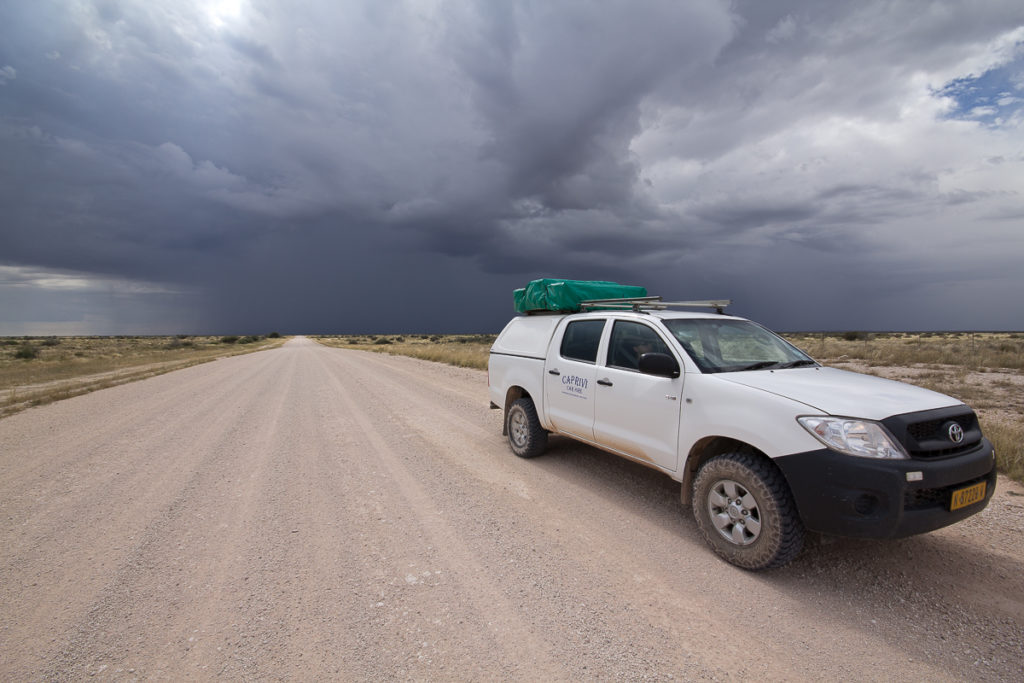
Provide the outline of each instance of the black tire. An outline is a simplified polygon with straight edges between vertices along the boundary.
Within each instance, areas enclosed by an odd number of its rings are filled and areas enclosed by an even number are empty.
[[[715,456],[702,466],[696,477],[692,502],[693,512],[702,535],[717,554],[730,563],[748,570],[763,570],[782,566],[793,560],[803,547],[805,531],[789,488],[782,475],[772,463],[753,453],[739,452]]]
[[[541,425],[534,404],[530,398],[520,398],[512,403],[509,409],[507,417],[507,424],[508,438],[511,449],[517,456],[524,458],[533,458],[543,453],[547,445],[547,432]]]

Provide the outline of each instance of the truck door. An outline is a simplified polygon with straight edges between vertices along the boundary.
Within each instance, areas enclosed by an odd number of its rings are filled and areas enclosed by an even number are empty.
[[[592,441],[594,437],[593,429],[596,368],[599,347],[606,321],[602,319],[569,320],[558,346],[549,350],[544,381],[546,406],[549,419],[557,431]]]
[[[641,374],[638,369],[639,356],[647,352],[665,353],[678,358],[655,329],[644,323],[627,320],[615,320],[612,328],[604,365],[597,367],[594,432],[595,442],[636,459],[651,463],[670,471],[678,468],[677,445],[684,377],[668,378]]]

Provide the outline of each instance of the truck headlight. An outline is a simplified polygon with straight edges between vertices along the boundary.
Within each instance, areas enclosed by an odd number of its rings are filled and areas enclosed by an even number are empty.
[[[816,438],[829,448],[850,455],[883,459],[907,459],[908,455],[899,443],[895,441],[881,425],[872,421],[833,417],[813,416],[797,417],[798,422]]]

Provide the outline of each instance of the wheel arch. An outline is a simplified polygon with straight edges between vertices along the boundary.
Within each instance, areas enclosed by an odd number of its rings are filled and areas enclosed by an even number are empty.
[[[533,401],[533,398],[526,389],[517,385],[513,385],[508,388],[506,392],[503,408],[503,415],[502,436],[508,436],[508,414],[510,406],[517,400],[521,398],[527,398]],[[536,400],[534,404],[536,407]]]
[[[691,448],[687,456],[682,478],[680,496],[683,505],[689,506],[692,501],[694,481],[697,473],[702,465],[712,458],[723,453],[736,452],[749,453],[770,463],[773,468],[779,468],[766,453],[752,445],[737,439],[728,437],[715,435],[705,437],[697,441]]]

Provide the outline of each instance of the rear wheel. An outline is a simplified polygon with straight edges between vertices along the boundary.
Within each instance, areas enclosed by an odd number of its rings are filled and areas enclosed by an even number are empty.
[[[529,458],[538,456],[545,450],[547,443],[547,433],[541,425],[533,401],[528,398],[520,398],[513,402],[509,409],[507,419],[508,439],[512,450],[518,457]]]
[[[790,491],[781,473],[769,462],[753,453],[739,452],[716,456],[702,466],[694,483],[693,511],[701,533],[717,554],[736,566],[752,570],[767,569],[784,565],[793,560],[802,548],[805,532]]]

